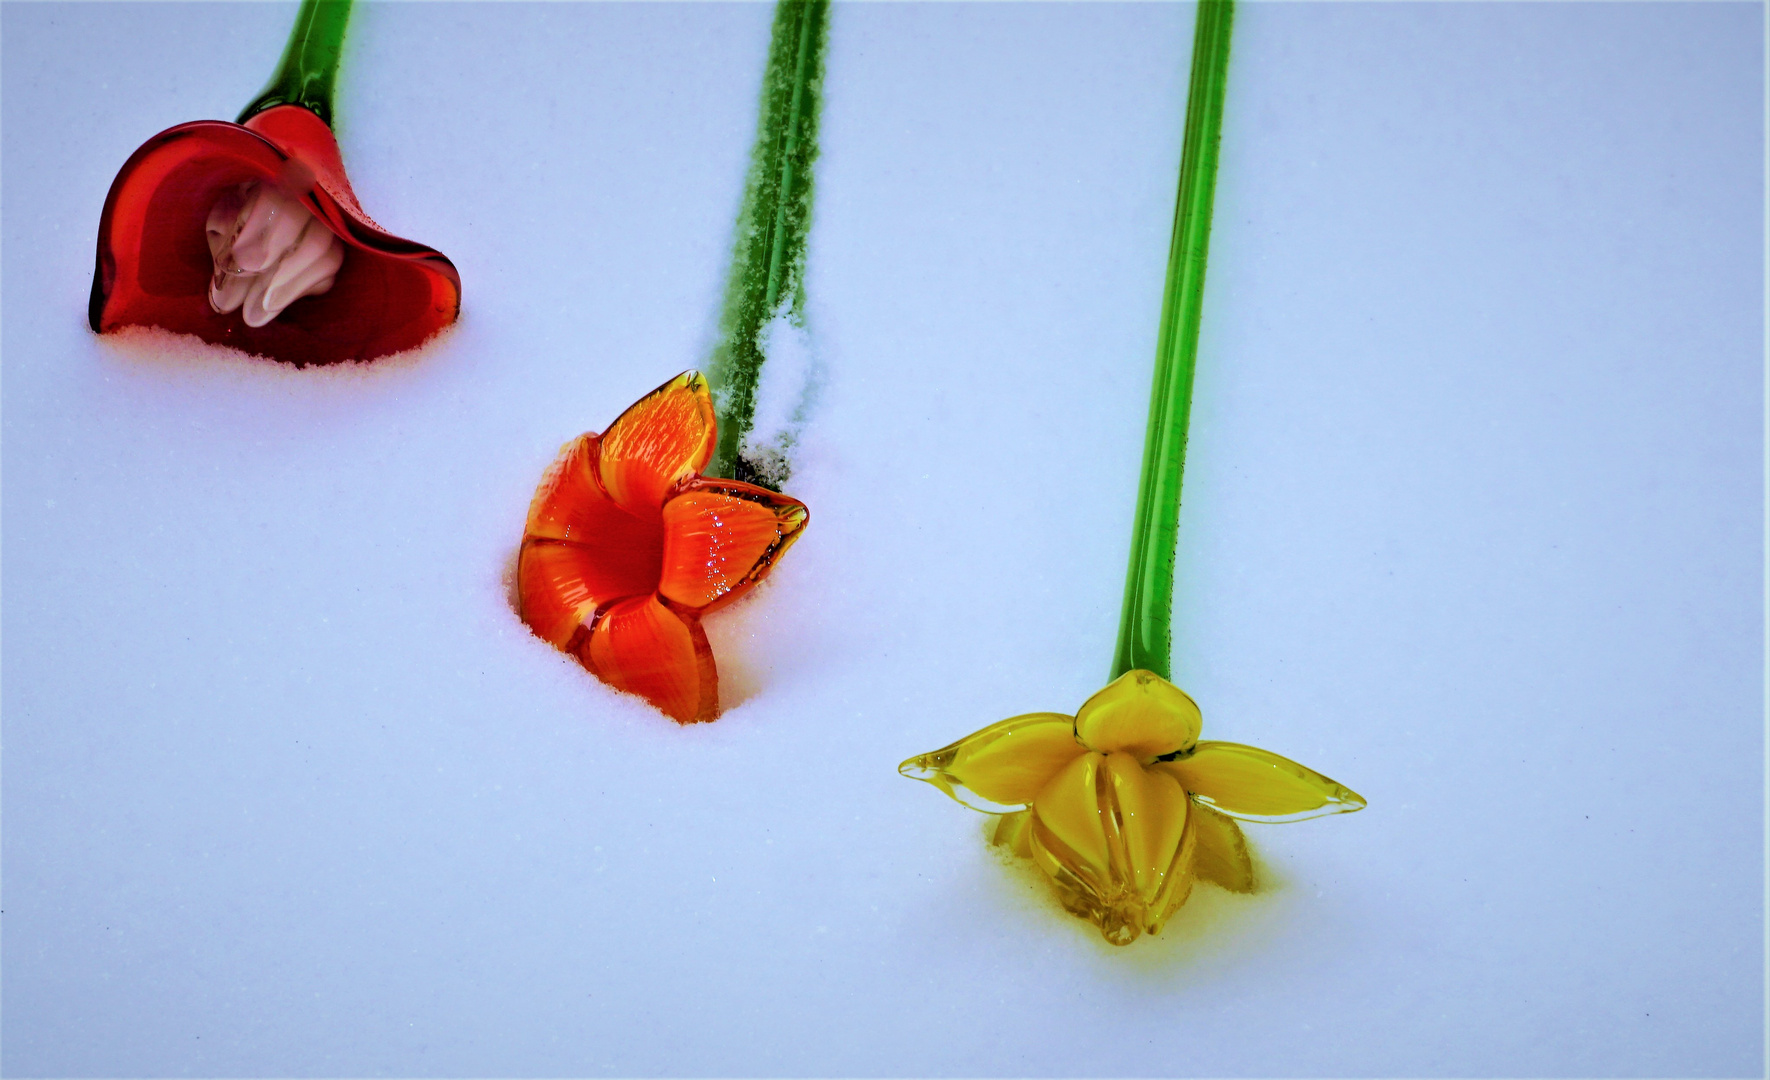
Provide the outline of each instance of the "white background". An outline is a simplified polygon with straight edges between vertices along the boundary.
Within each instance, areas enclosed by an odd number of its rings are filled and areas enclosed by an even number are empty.
[[[1176,595],[1175,676],[1204,706],[1207,733],[1289,754],[1365,794],[1364,813],[1251,830],[1269,889],[1251,900],[1205,888],[1165,935],[1116,951],[983,845],[981,817],[894,773],[898,761],[1025,710],[1073,711],[1109,674],[1171,217],[1193,11],[1189,5],[844,5],[833,11],[808,295],[821,392],[787,489],[811,505],[811,527],[765,590],[710,624],[730,712],[689,730],[607,689],[523,630],[504,586],[530,492],[557,447],[708,354],[751,136],[771,10],[764,5],[369,5],[356,13],[339,90],[340,139],[361,201],[386,227],[449,253],[466,286],[460,327],[421,353],[362,369],[303,371],[172,344],[100,342],[83,325],[99,208],[117,167],[148,135],[189,118],[231,118],[272,69],[294,6],[6,4],[3,27],[4,1070],[10,1074],[628,1074],[1749,1075],[1763,1070],[1763,19],[1748,4],[1248,4],[1236,24]]]

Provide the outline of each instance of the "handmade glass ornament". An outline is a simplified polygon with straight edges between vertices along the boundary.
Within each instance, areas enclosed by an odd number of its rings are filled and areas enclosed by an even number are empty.
[[[543,478],[531,504],[520,551],[517,576],[520,615],[537,635],[576,658],[592,673],[615,688],[640,695],[679,722],[709,721],[719,714],[716,666],[700,617],[738,599],[759,583],[804,529],[809,513],[800,501],[749,483],[703,476],[717,443],[717,423],[706,379],[692,370],[674,378],[623,412],[603,434],[588,433],[568,442]]]
[[[110,188],[101,216],[89,313],[91,329],[102,334],[132,326],[156,327],[298,365],[368,360],[414,348],[456,319],[460,306],[460,280],[454,265],[438,251],[386,232],[362,209],[350,185],[330,123],[332,87],[350,4],[341,0],[304,0],[278,73],[235,123],[205,120],[178,125],[150,138],[126,161]]]
[[[934,784],[962,804],[1002,816],[991,839],[1034,862],[1050,878],[1065,909],[1094,923],[1108,942],[1121,946],[1160,929],[1189,898],[1195,879],[1208,880],[1237,893],[1254,890],[1254,870],[1236,820],[1291,821],[1364,808],[1362,797],[1325,776],[1269,751],[1234,743],[1197,741],[1202,725],[1200,709],[1182,690],[1152,672],[1134,669],[1092,696],[1076,714],[1032,713],[995,723],[953,744],[902,762],[899,773]]]
[[[629,408],[602,435],[587,434],[569,443],[540,482],[525,528],[517,573],[520,615],[537,635],[577,658],[590,672],[615,688],[640,695],[678,722],[713,721],[720,708],[716,665],[700,617],[739,598],[760,582],[801,533],[809,517],[805,504],[775,491],[789,472],[783,453],[762,467],[744,452],[745,434],[752,431],[762,363],[762,327],[772,318],[801,316],[827,0],[779,0],[776,6],[751,165],[745,184],[718,341],[709,368],[713,384],[697,372],[685,372]]]

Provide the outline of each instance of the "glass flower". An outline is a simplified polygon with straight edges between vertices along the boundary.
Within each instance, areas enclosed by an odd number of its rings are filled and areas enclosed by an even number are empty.
[[[174,127],[151,138],[129,158],[111,186],[101,216],[88,322],[100,334],[131,326],[153,326],[299,365],[371,359],[414,348],[456,319],[460,305],[460,277],[442,253],[385,232],[361,209],[344,171],[335,137],[323,118],[298,104],[267,107],[239,124],[201,120]]]
[[[1366,801],[1342,785],[1276,754],[1232,742],[1200,742],[1201,713],[1189,695],[1154,673],[1133,669],[1094,695],[1074,715],[1035,713],[1003,720],[942,749],[902,762],[900,773],[932,783],[966,806],[1001,815],[992,840],[1034,861],[1050,878],[1065,909],[1096,924],[1107,941],[1120,946],[1159,929],[1187,899],[1200,877],[1237,892],[1252,892],[1255,876],[1237,819],[1287,821],[1361,809]]]
[[[705,378],[693,371],[677,376],[626,410],[603,434],[588,433],[568,442],[543,478],[531,504],[520,552],[517,575],[521,617],[538,636],[576,657],[594,675],[619,690],[639,694],[680,723],[713,720],[719,713],[716,666],[700,621],[702,615],[737,600],[760,582],[805,527],[809,512],[799,501],[751,484],[701,475],[717,444],[715,413]]]

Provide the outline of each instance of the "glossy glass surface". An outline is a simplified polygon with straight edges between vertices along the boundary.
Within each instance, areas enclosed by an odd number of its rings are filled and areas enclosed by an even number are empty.
[[[350,13],[352,0],[303,0],[277,70],[264,89],[240,114],[237,122],[244,123],[259,112],[280,105],[295,105],[312,112],[330,127],[332,120],[332,97]]]
[[[1350,789],[1274,753],[1230,743],[1197,743],[1200,714],[1190,696],[1150,671],[1130,671],[1091,697],[1074,717],[1042,712],[1000,721],[940,750],[901,763],[900,774],[932,783],[966,806],[1003,815],[991,841],[1032,859],[1048,875],[1065,909],[1096,924],[1107,941],[1120,946],[1160,929],[1189,897],[1195,877],[1239,893],[1253,891],[1256,881],[1244,838],[1230,815],[1273,822],[1362,809],[1366,802]]]
[[[329,122],[331,89],[350,5],[334,0],[305,0],[277,75],[236,123],[204,120],[178,125],[151,138],[131,155],[113,181],[101,214],[88,318],[92,330],[103,334],[129,326],[156,327],[301,366],[373,359],[415,348],[458,318],[461,280],[452,262],[438,251],[384,231],[363,211],[347,178]],[[274,188],[281,198],[297,202],[340,241],[345,249],[331,287],[323,293],[294,300],[274,318],[255,326],[237,310],[218,310],[209,297],[215,269],[206,228],[217,205],[247,184]]]
[[[209,295],[211,309],[223,314],[240,309],[248,327],[264,326],[297,299],[330,291],[345,254],[342,241],[277,186],[250,182],[224,194],[212,209],[206,223],[206,237],[215,264]]]
[[[1206,741],[1189,753],[1160,763],[1160,767],[1174,776],[1199,800],[1230,817],[1269,822],[1292,821],[1361,809],[1366,805],[1363,798],[1342,785],[1291,760],[1255,747],[1235,743]]]
[[[1114,677],[1136,668],[1166,676],[1170,675],[1171,623],[1175,553],[1186,447],[1228,66],[1233,10],[1232,0],[1203,0],[1198,4],[1180,176],[1128,570],[1112,670]]]
[[[574,656],[604,683],[643,697],[680,723],[713,720],[719,712],[716,664],[699,618],[743,596],[761,580],[802,531],[809,514],[799,501],[740,481],[710,479],[699,473],[711,456],[717,431],[708,385],[698,372],[686,372],[635,403],[601,434],[587,433],[568,443],[544,476],[531,503],[518,562],[519,613],[536,635]]]

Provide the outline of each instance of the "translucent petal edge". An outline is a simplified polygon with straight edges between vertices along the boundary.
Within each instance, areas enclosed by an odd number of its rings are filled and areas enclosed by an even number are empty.
[[[662,512],[668,521],[671,506],[681,497],[703,494],[718,495],[763,507],[774,517],[775,535],[741,574],[734,575],[718,594],[703,603],[691,603],[674,596],[670,584],[673,571],[670,528],[666,525],[666,547],[663,576],[659,588],[661,594],[669,596],[683,607],[705,614],[718,610],[742,598],[765,579],[782,556],[796,543],[809,520],[809,509],[797,499],[747,483],[689,474],[679,479],[666,495]]]
[[[1362,796],[1328,777],[1281,755],[1244,744],[1219,741],[1205,741],[1197,744],[1193,755],[1211,749],[1251,751],[1321,791],[1325,801],[1320,806],[1285,814],[1264,815],[1229,809],[1207,796],[1188,790],[1192,799],[1222,815],[1240,820],[1262,823],[1288,823],[1365,809],[1368,803]],[[1184,787],[1185,777],[1178,777]]]
[[[1031,713],[1008,718],[990,725],[938,750],[916,756],[899,763],[898,772],[905,777],[926,782],[938,788],[962,805],[985,813],[996,814],[1010,813],[1030,808],[1031,800],[1008,804],[993,801],[972,790],[946,770],[961,752],[992,742],[1004,735],[1032,723],[1059,720],[1073,724],[1073,718],[1066,714],[1046,713]],[[1078,755],[1085,749],[1078,745]]]
[[[1129,671],[1091,696],[1076,713],[1076,737],[1093,749],[1103,752],[1129,752],[1147,763],[1162,756],[1190,749],[1196,742],[1203,722],[1197,703],[1185,691],[1154,672],[1138,669]]]

